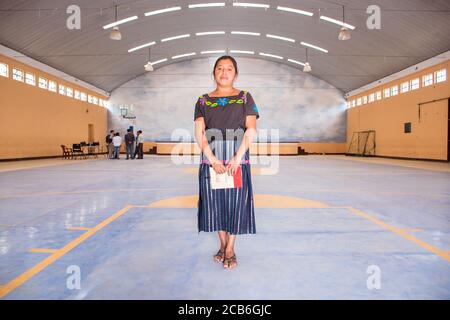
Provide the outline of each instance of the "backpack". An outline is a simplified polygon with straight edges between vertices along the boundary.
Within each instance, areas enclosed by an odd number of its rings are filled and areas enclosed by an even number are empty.
[[[106,144],[107,143],[111,143],[112,142],[112,138],[111,140],[110,135],[107,135],[105,139]]]

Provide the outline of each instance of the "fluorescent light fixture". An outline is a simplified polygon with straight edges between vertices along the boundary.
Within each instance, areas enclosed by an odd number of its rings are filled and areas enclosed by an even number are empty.
[[[305,63],[300,62],[292,59],[288,59],[288,61],[302,66],[305,66]]]
[[[161,42],[164,42],[178,39],[183,38],[191,37],[190,36],[190,34],[183,34],[185,35],[181,35],[167,38],[161,40]]]
[[[225,50],[212,50],[210,51],[201,51],[201,54],[210,54],[221,53],[225,53]]]
[[[158,10],[147,12],[146,11],[145,16],[157,15],[158,14],[170,12],[175,11],[181,10],[181,7],[177,6],[178,7],[174,7]]]
[[[197,54],[194,52],[190,53],[180,55],[174,56],[173,55],[172,59],[183,58],[181,57],[191,56]]]
[[[138,19],[138,16],[134,16],[130,17],[117,21],[113,23],[111,23],[107,25],[103,26],[103,29],[108,29],[124,23]]]
[[[249,3],[233,2],[233,6],[244,7],[251,7],[260,8],[264,8],[266,9],[270,7],[270,5],[262,4],[253,3]]]
[[[230,53],[235,53],[250,54],[254,54],[254,52],[252,51],[236,50],[230,50]]]
[[[312,71],[312,69],[309,63],[307,62],[306,61],[304,68],[303,67],[303,72],[306,72],[307,73]]]
[[[266,34],[267,37],[277,39],[286,41],[291,42],[295,42],[295,40],[290,38],[283,37],[269,34]]]
[[[336,24],[347,28],[351,30],[354,30],[355,28],[355,26],[345,23],[339,20],[334,19],[326,16],[320,16],[320,19]]]
[[[210,35],[225,34],[225,31],[214,31],[212,32],[200,32],[196,33],[196,36]]]
[[[351,37],[351,35],[349,31],[346,27],[341,27],[340,34],[339,32],[338,39],[341,40],[349,40]]]
[[[150,72],[154,70],[154,69],[151,62],[149,61],[150,62],[146,62],[148,63],[144,65],[144,67],[145,71]]]
[[[301,10],[285,7],[277,6],[277,10],[291,12],[300,14],[309,16],[313,16],[313,13],[311,12]]]
[[[115,40],[121,40],[121,34],[118,26],[114,26],[116,27],[113,27],[113,29],[110,34],[110,39]]]
[[[264,53],[260,52],[259,55],[270,57],[279,59],[283,59],[283,57],[275,55]]]
[[[133,48],[128,50],[129,53],[133,52],[140,49],[153,45],[157,42],[154,41],[153,42],[147,43]]]
[[[150,65],[153,65],[167,61],[167,58],[165,58],[160,60],[150,63],[152,64]]]
[[[317,46],[315,46],[311,44],[303,42],[301,42],[301,46],[302,45],[318,50],[323,52],[328,53],[328,50],[321,48]]]
[[[260,33],[251,32],[235,31],[231,31],[231,34],[240,35],[247,35],[256,36],[260,36]]]
[[[221,3],[211,3],[193,4],[188,6],[188,8],[196,8],[213,7],[221,7],[225,6],[225,3],[223,2],[219,2]]]

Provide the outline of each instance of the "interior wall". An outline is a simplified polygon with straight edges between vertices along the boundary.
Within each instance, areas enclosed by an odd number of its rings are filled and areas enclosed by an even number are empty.
[[[9,78],[0,76],[0,127],[2,131],[2,139],[0,139],[0,159],[13,159],[58,156],[62,154],[60,145],[64,144],[71,147],[73,143],[79,143],[83,141],[88,141],[89,129],[89,123],[94,126],[94,140],[104,144],[104,138],[107,133],[107,109],[103,107],[69,97],[53,92],[39,88],[37,84],[39,76],[87,93],[103,99],[107,98],[85,88],[51,75],[7,57],[0,55],[0,61],[9,64]],[[36,87],[12,79],[12,67],[17,67],[26,72],[30,72],[36,74]]]
[[[380,156],[407,158],[442,160],[447,160],[448,136],[448,99],[450,95],[450,83],[448,79],[449,66],[450,62],[448,60],[441,63],[387,83],[347,98],[351,101],[378,91],[384,92],[384,88],[389,88],[395,85],[399,85],[399,91],[398,95],[372,102],[360,106],[352,107],[347,110],[347,151],[350,144],[353,133],[358,131],[375,130],[376,140],[376,148],[375,155]],[[447,68],[447,81],[431,85],[426,87],[422,87],[422,76],[444,68]],[[420,77],[419,89],[400,94],[400,83]],[[407,121],[411,123],[411,133],[404,133],[404,125]]]
[[[345,143],[346,135],[346,109],[345,100],[342,92],[322,80],[293,67],[264,59],[246,58],[239,57],[237,60],[239,72],[238,78],[234,84],[236,88],[249,91],[257,104],[260,115],[257,126],[260,139],[267,136],[267,141],[298,142]],[[186,133],[186,138],[182,141],[193,141],[194,117],[194,106],[199,96],[215,90],[215,84],[212,74],[212,70],[217,57],[194,59],[168,65],[138,77],[124,84],[112,92],[108,103],[109,115],[109,128],[117,130],[123,135],[131,124],[137,130],[142,129],[146,141],[180,141],[179,133]],[[121,115],[121,108],[133,109],[136,119],[124,119]]]

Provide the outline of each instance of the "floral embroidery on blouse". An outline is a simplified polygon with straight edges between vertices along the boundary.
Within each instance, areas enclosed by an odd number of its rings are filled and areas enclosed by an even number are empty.
[[[238,99],[229,99],[225,97],[218,98],[217,102],[212,102],[206,99],[205,95],[199,97],[199,101],[202,106],[206,105],[210,107],[224,106],[235,103],[241,104],[242,103],[247,103],[247,91],[243,91],[243,95]]]

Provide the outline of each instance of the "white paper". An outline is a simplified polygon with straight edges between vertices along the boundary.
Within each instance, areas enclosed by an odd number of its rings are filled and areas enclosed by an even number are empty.
[[[234,179],[233,175],[227,173],[227,172],[220,174],[216,173],[214,169],[210,167],[211,187],[213,189],[215,189],[234,188]]]

